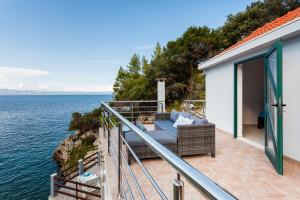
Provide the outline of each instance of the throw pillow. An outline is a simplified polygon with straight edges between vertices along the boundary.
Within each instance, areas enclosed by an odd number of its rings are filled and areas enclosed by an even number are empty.
[[[136,123],[136,125],[139,129],[143,131],[147,131],[147,130],[144,125],[140,123]]]
[[[197,125],[201,125],[208,124],[208,120],[205,118],[201,118],[195,117],[194,124]]]
[[[170,114],[170,120],[174,122],[176,121],[179,115],[179,111],[178,113],[175,109],[173,109]]]
[[[192,119],[186,118],[184,117],[180,114],[177,119],[173,125],[174,128],[177,128],[178,125],[188,125],[193,124],[194,120]]]
[[[179,114],[180,114],[185,118],[192,118],[192,115],[188,113],[184,112],[180,112]]]

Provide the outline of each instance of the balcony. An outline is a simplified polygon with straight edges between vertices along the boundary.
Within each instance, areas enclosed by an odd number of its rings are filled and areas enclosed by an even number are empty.
[[[233,196],[239,199],[269,199],[273,198],[286,199],[300,199],[300,165],[292,161],[288,160],[284,161],[284,176],[279,176],[265,155],[264,151],[241,140],[235,139],[229,134],[216,129],[216,158],[204,155],[200,156],[187,156],[183,157],[184,160],[222,188]],[[176,178],[177,174],[176,170],[163,159],[146,159],[141,162],[166,195],[168,199],[172,199],[173,192],[171,187],[172,183]],[[146,199],[160,199],[159,196],[138,163],[133,163],[130,167],[136,178],[138,183],[143,190]],[[184,199],[204,199],[203,195],[197,190],[186,180],[182,178],[184,185]],[[114,165],[113,156],[117,151],[111,150],[110,155],[105,154],[106,164],[110,164],[107,168],[113,169],[110,165]],[[111,129],[111,137],[118,139],[118,130],[116,127]],[[128,185],[135,185],[131,182],[130,174],[124,169],[124,175],[128,181]],[[103,151],[107,153],[107,137],[103,137]],[[133,190],[133,196],[138,199],[140,193],[136,190]],[[153,124],[146,125],[148,130],[154,130]],[[116,174],[111,173],[110,177],[116,177]],[[118,191],[113,186],[111,191]],[[112,150],[113,143],[110,148]],[[124,192],[126,195],[126,190]]]
[[[171,155],[160,150],[160,146],[152,146],[163,159],[151,159],[137,160],[130,165],[126,162],[127,158],[126,143],[120,133],[120,124],[124,125],[128,124],[130,129],[143,137],[146,135],[143,131],[140,131],[111,107],[107,105],[108,120],[102,124],[105,126],[99,130],[100,138],[99,150],[103,152],[104,159],[101,166],[95,166],[91,168],[93,172],[101,177],[106,177],[101,180],[101,199],[145,199],[149,200],[166,199],[183,199],[187,200],[206,199],[300,199],[300,165],[290,160],[284,160],[284,176],[279,176],[265,155],[264,151],[242,140],[237,139],[233,139],[233,136],[220,130],[216,129],[216,154],[215,159],[208,155],[187,156],[181,157],[188,164],[183,167],[182,162]],[[130,113],[128,117],[131,121],[138,115],[149,114],[149,112],[143,112],[141,106],[137,106],[137,108],[130,107]],[[148,122],[144,123],[148,130],[154,130],[154,125]],[[157,104],[158,111],[161,105]],[[150,141],[150,145],[155,144]],[[101,171],[106,173],[101,175]]]

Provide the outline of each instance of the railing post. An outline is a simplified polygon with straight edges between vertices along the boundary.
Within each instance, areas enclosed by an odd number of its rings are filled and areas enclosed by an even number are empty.
[[[206,109],[205,111],[206,107],[206,101],[204,101],[203,104],[203,117],[207,118],[206,117]]]
[[[97,163],[98,167],[100,167],[101,157],[101,153],[99,149],[97,152]]]
[[[57,173],[54,173],[50,175],[50,197],[53,198],[54,198],[56,194],[55,193],[55,189],[56,185],[55,187],[56,179],[55,178],[57,175]]]
[[[107,137],[108,143],[108,153],[110,156],[110,112],[108,112],[108,117],[107,115],[108,123],[107,121],[108,127],[107,126],[108,135],[108,139]]]
[[[76,181],[76,200],[78,199],[78,185]]]
[[[100,172],[100,183],[101,187],[100,185],[101,191],[101,199],[104,200],[105,200],[105,191],[106,193],[105,189],[106,191],[105,180],[106,182],[105,177],[106,179],[105,175],[106,176],[105,174],[104,161],[102,157],[101,157]]]
[[[78,174],[81,175],[83,174],[83,169],[84,171],[83,166],[84,168],[83,164],[83,160],[81,159],[79,160],[78,161]]]
[[[134,122],[134,118],[132,117],[134,117],[133,112],[133,103],[131,103],[131,122]]]
[[[118,127],[118,199],[123,199],[123,197],[121,189],[121,180],[122,182],[121,175],[122,177],[121,170],[121,159],[122,143],[121,137],[122,133],[122,124],[123,123],[119,122]]]
[[[173,181],[173,200],[183,200],[184,198],[183,192],[184,188],[183,189],[184,185],[183,182],[181,180],[177,180],[177,179]]]
[[[162,102],[160,102],[160,112],[163,113],[164,111],[164,106]]]

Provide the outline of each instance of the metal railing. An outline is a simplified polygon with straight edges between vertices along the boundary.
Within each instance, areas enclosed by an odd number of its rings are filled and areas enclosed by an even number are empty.
[[[132,122],[136,120],[137,119],[142,117],[144,121],[150,122],[153,121],[154,117],[154,113],[159,112],[163,112],[164,110],[164,106],[165,102],[161,101],[151,100],[145,100],[141,101],[115,101],[107,102],[108,105],[120,114],[127,119]]]
[[[79,166],[81,166],[80,162],[82,162],[83,170],[85,171],[89,169],[94,166],[94,165],[98,163],[98,151],[88,156],[83,158],[84,159],[77,161],[80,163],[77,163],[64,169],[60,169],[58,173],[58,174],[66,179],[70,180],[79,175]]]
[[[106,127],[107,133],[108,152],[113,158],[118,177],[118,194],[120,199],[125,199],[130,198],[127,196],[133,197],[130,199],[136,199],[134,197],[126,176],[122,174],[125,166],[139,194],[139,199],[146,199],[143,189],[138,182],[133,172],[127,162],[124,155],[122,145],[125,145],[152,185],[161,199],[167,200],[168,199],[153,177],[150,174],[129,145],[123,137],[122,126],[127,126],[131,131],[139,136],[143,141],[148,146],[158,155],[172,166],[177,172],[177,177],[173,183],[173,200],[183,200],[183,182],[180,177],[182,176],[198,191],[205,197],[208,199],[236,199],[234,196],[227,192],[203,174],[155,140],[150,136],[131,123],[124,117],[106,103],[101,102],[101,106],[104,110],[103,114],[107,112],[107,123],[101,124]],[[111,125],[115,128],[118,128],[118,133],[116,137],[111,133],[110,126],[107,125],[112,122],[110,119],[113,115],[118,121],[118,125],[115,124]],[[125,191],[125,185],[129,194],[129,196]]]
[[[98,151],[88,156],[83,159],[78,160],[78,163],[71,166],[65,169],[61,169],[58,173],[55,173],[50,176],[50,197],[54,198],[57,194],[61,194],[67,196],[72,197],[76,199],[80,199],[87,200],[87,195],[94,197],[100,198],[101,196],[100,191],[101,193],[100,187],[95,186],[86,184],[73,180],[76,176],[81,175],[86,171],[91,168],[97,164],[100,168],[100,163],[102,163],[102,154],[98,149]],[[95,192],[88,192],[92,189]]]
[[[204,100],[184,100],[183,104],[184,110],[184,111],[192,114],[201,117],[205,118],[206,116],[206,101]]]
[[[87,195],[98,198],[99,200],[101,197],[101,193],[100,195],[101,190],[100,187],[98,187],[91,185],[81,183],[77,181],[68,180],[60,177],[58,176],[54,176],[54,184],[55,188],[54,192],[60,194],[71,197],[76,198],[74,199],[88,200]],[[87,190],[91,190],[92,188],[94,191],[95,192],[90,192]],[[83,188],[87,188],[85,190],[81,189]]]

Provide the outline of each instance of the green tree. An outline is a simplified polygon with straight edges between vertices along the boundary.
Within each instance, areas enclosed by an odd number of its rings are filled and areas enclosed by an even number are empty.
[[[101,108],[96,108],[91,112],[85,113],[82,115],[81,113],[75,112],[72,114],[72,118],[69,125],[69,130],[72,131],[79,131],[80,134],[83,134],[87,132],[88,131],[96,131],[99,129],[100,125],[99,117],[100,117],[102,112]]]
[[[228,16],[225,24],[217,29],[212,29],[206,26],[200,27],[193,26],[188,28],[182,35],[175,40],[167,42],[166,46],[162,47],[158,42],[156,45],[150,61],[143,56],[141,60],[139,55],[135,54],[131,57],[129,64],[124,68],[121,67],[116,78],[114,86],[114,90],[117,100],[127,100],[156,99],[156,78],[167,78],[166,85],[166,97],[167,103],[171,102],[180,101],[187,98],[194,99],[204,98],[205,92],[205,76],[203,72],[196,67],[199,63],[212,57],[247,36],[253,31],[259,27],[275,19],[300,6],[299,0],[267,0],[254,2],[242,12]]]
[[[300,6],[299,0],[266,0],[264,1],[259,1],[251,3],[251,5],[247,7],[245,11],[232,15],[232,14],[227,17],[227,20],[224,25],[219,30],[221,34],[223,41],[224,48],[227,48],[247,36],[256,29],[273,20]]]
[[[131,57],[131,59],[127,67],[130,74],[133,75],[140,75],[141,69],[141,63],[139,55],[135,54]]]

